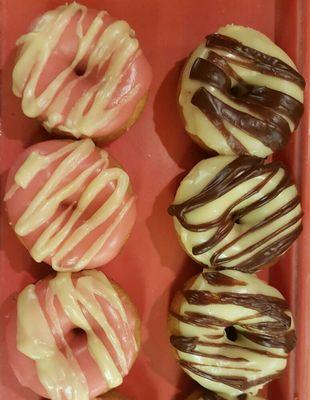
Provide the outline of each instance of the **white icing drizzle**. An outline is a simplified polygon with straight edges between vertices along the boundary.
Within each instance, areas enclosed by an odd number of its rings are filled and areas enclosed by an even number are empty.
[[[70,273],[59,273],[49,281],[45,298],[45,312],[48,317],[49,323],[39,302],[34,285],[29,285],[19,294],[17,304],[17,349],[35,362],[38,376],[41,383],[52,400],[89,400],[89,394],[87,380],[66,340],[66,334],[63,330],[55,304],[56,299],[60,304],[62,309],[71,322],[73,327],[82,329],[86,333],[88,351],[100,370],[103,378],[106,382],[109,389],[119,386],[122,382],[122,377],[128,373],[129,366],[121,341],[130,339],[134,344],[134,351],[138,348],[133,333],[130,329],[123,305],[116,291],[102,272],[96,271],[84,271],[75,276]],[[98,297],[103,298],[117,315],[125,329],[124,336],[118,337],[115,331],[108,321],[99,302]],[[84,313],[84,309],[88,312],[104,332],[107,339],[114,348],[120,368],[119,370],[112,357],[102,341],[96,334]],[[58,347],[54,338],[55,334],[60,338],[62,350]]]
[[[98,173],[87,185],[76,204],[71,204],[56,218],[50,221],[29,252],[38,263],[51,256],[52,267],[58,271],[64,271],[61,262],[71,250],[82,242],[85,237],[98,227],[103,224],[120,208],[119,212],[107,228],[92,244],[75,264],[70,267],[70,271],[78,271],[86,267],[93,258],[99,252],[113,232],[119,225],[135,201],[134,196],[124,203],[124,199],[130,186],[129,178],[125,171],[117,167],[108,167],[108,154],[101,149],[101,158],[90,166],[64,186],[60,186],[61,182],[75,170],[77,165],[89,157],[96,148],[93,142],[89,138],[81,141],[70,143],[55,152],[48,155],[41,155],[36,152],[31,153],[16,173],[15,178],[15,185],[7,191],[6,199],[12,197],[12,192],[16,191],[15,186],[25,189],[39,172],[47,168],[55,161],[63,158],[57,166],[49,178],[36,194],[24,212],[17,221],[14,227],[15,232],[20,236],[24,237],[33,232],[53,217],[62,202],[76,193],[92,174]],[[74,227],[96,196],[111,182],[115,182],[115,189],[106,201],[89,218],[76,228]]]
[[[140,84],[126,88],[127,91],[117,103],[108,108],[113,96],[127,69],[138,54],[139,44],[130,26],[124,21],[114,21],[102,32],[105,17],[108,12],[100,11],[91,23],[86,32],[83,32],[82,23],[88,12],[86,7],[75,2],[68,5],[61,6],[54,10],[46,13],[40,18],[32,32],[21,37],[16,43],[21,46],[21,53],[13,71],[13,91],[15,95],[22,98],[22,107],[25,114],[30,117],[43,116],[43,124],[49,131],[55,128],[72,134],[78,138],[82,136],[91,136],[104,127],[121,111],[123,107],[139,90]],[[54,78],[40,95],[36,94],[37,87],[47,62],[53,57],[53,53],[66,29],[76,15],[80,15],[76,27],[76,34],[78,41],[77,51],[74,58],[69,65]],[[107,65],[107,69],[99,81],[85,91],[65,117],[63,112],[69,100],[72,90],[81,80],[88,77],[98,67],[98,72]],[[88,58],[85,72],[82,77],[75,74],[75,69],[86,56]]]

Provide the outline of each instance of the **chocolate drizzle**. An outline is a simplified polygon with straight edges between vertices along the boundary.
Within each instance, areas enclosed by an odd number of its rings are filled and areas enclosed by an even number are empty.
[[[211,122],[222,134],[228,144],[235,154],[249,154],[247,149],[230,131],[224,123],[224,120],[259,141],[274,152],[285,145],[290,137],[291,130],[286,118],[293,122],[295,130],[303,113],[303,104],[291,96],[276,90],[266,87],[250,85],[229,65],[234,64],[272,76],[292,82],[304,90],[305,84],[304,78],[293,68],[276,58],[246,46],[234,39],[218,34],[212,34],[206,38],[206,47],[210,48],[207,59],[197,58],[193,64],[190,73],[190,79],[197,80],[218,90],[228,99],[237,105],[245,108],[248,112],[241,111],[229,105],[217,97],[210,91],[202,87],[194,93],[191,102],[203,112]],[[216,53],[215,50],[220,50],[221,54]],[[232,81],[237,83],[232,87]]]
[[[240,222],[242,218],[255,209],[265,206],[293,184],[287,172],[282,164],[277,162],[266,164],[260,158],[248,156],[240,156],[227,165],[196,195],[180,204],[171,205],[168,210],[169,214],[176,217],[181,225],[186,229],[193,232],[204,232],[216,228],[215,233],[207,241],[193,247],[192,251],[193,255],[200,255],[210,250],[221,242],[233,228],[236,221]],[[244,272],[254,272],[287,250],[300,233],[302,229],[301,225],[284,236],[283,233],[301,220],[301,213],[287,222],[272,233],[240,251],[234,255],[223,257],[224,252],[246,236],[270,224],[279,218],[292,212],[299,204],[299,197],[297,196],[258,223],[251,227],[232,241],[219,248],[210,258],[210,266],[219,270],[225,268],[228,263],[244,256],[250,255],[232,268]],[[236,201],[228,205],[226,210],[216,219],[199,224],[192,224],[187,221],[187,214],[219,198],[238,186],[249,180],[261,176],[265,176],[256,186],[243,195]],[[275,188],[259,199],[234,212],[233,209],[242,202],[257,194],[278,172],[282,167],[284,174]],[[267,244],[274,238],[281,235],[283,236]],[[251,255],[260,245],[261,249]]]
[[[296,70],[279,59],[266,54],[245,45],[233,38],[219,34],[212,34],[206,37],[206,47],[228,51],[235,56],[232,62],[243,66],[247,68],[261,72],[265,74],[281,78],[292,82],[299,86],[302,90],[305,86],[305,80]],[[231,58],[228,59],[231,63]]]
[[[186,288],[182,293],[183,301],[187,303],[186,310],[180,315],[180,304],[171,312],[172,316],[183,323],[198,327],[196,336],[183,336],[181,325],[170,338],[171,345],[178,351],[181,367],[191,373],[205,379],[224,384],[240,391],[245,392],[252,387],[266,383],[275,378],[282,372],[279,368],[274,373],[266,372],[263,377],[261,364],[255,362],[255,355],[273,359],[286,360],[289,352],[295,347],[296,339],[287,303],[284,298],[263,294],[255,290],[258,284],[248,281],[246,285],[255,289],[254,293],[245,292],[246,288],[235,292],[233,286],[242,287],[242,274],[237,273],[236,279],[232,276],[225,273],[210,271],[203,271],[202,276],[203,280],[207,282],[205,288],[217,286],[226,287],[232,291],[216,291],[204,290],[203,281],[197,284],[201,289]],[[234,311],[231,320],[225,319],[230,317],[227,309],[224,318],[215,317],[214,305],[228,305],[240,307],[240,312]],[[211,329],[215,333],[222,333],[221,337],[206,339],[209,333],[207,329]],[[231,340],[225,332],[233,328],[235,337]],[[205,367],[218,367],[220,372],[216,374]],[[236,372],[231,375],[225,372],[231,369],[244,372],[240,375]],[[249,309],[256,312],[251,314],[241,311]],[[218,398],[213,396],[209,392],[207,399]],[[193,360],[190,356],[182,356],[182,352],[193,356]],[[254,373],[258,373],[259,378],[253,379]],[[196,306],[199,306],[199,312],[194,312]],[[220,364],[214,364],[215,360],[219,360]],[[238,358],[238,350],[242,351]],[[205,332],[200,328],[206,328]]]
[[[210,346],[216,348],[222,348],[226,350],[232,349],[241,348],[245,349],[245,348],[238,345],[238,343],[231,344],[219,342],[207,341],[202,341],[197,337],[188,337],[172,335],[170,339],[171,344],[178,350],[183,352],[188,353],[198,345],[203,346]],[[250,348],[246,348],[248,352],[255,354],[263,355],[269,358],[287,359],[286,355],[275,354],[269,351],[265,350]],[[223,339],[223,334],[216,338],[217,339]],[[180,319],[178,314],[174,314],[175,318]],[[292,336],[296,332],[292,330]],[[261,345],[265,347],[264,344]]]
[[[278,117],[278,124],[275,124],[274,121],[266,121],[255,117],[245,112],[240,111],[230,106],[209,92],[204,88],[202,87],[196,91],[192,98],[191,102],[201,110],[221,132],[228,136],[228,130],[224,125],[222,121],[226,121],[233,125],[237,128],[245,132],[254,138],[260,140],[265,146],[269,147],[274,151],[284,146],[287,142],[290,135],[290,131],[288,123],[281,117]],[[242,151],[242,154],[248,154],[248,152]],[[237,155],[241,152],[237,149]]]
[[[230,287],[239,286],[247,286],[247,283],[230,277],[230,276],[225,275],[218,272],[214,272],[204,271],[202,274],[204,278],[208,283],[209,284],[213,286],[232,286]]]
[[[244,376],[222,375],[217,375],[210,373],[204,371],[196,367],[195,364],[190,362],[181,360],[180,363],[181,367],[186,370],[205,379],[221,383],[236,389],[240,391],[245,391],[249,389],[254,386],[261,385],[279,377],[279,373],[262,377],[254,380],[249,380]]]
[[[234,326],[238,333],[250,340],[265,347],[276,348],[281,348],[287,353],[291,351],[295,346],[296,340],[294,331],[289,331],[291,324],[291,318],[285,313],[289,310],[287,304],[284,299],[258,294],[237,293],[229,292],[213,293],[201,290],[186,290],[183,295],[189,304],[198,305],[225,304],[234,305],[258,311],[258,316],[269,316],[273,321],[251,324],[244,324],[237,321],[236,323],[241,330]],[[223,326],[227,326],[226,320]],[[261,332],[253,332],[251,332],[257,330]]]

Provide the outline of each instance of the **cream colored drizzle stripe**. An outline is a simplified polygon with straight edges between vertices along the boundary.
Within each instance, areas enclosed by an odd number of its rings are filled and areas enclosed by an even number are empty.
[[[17,222],[15,226],[16,233],[21,236],[25,236],[37,229],[54,215],[62,201],[76,193],[92,174],[99,169],[101,170],[96,177],[92,179],[85,189],[76,205],[76,209],[72,212],[73,204],[66,209],[46,227],[30,251],[33,258],[39,263],[51,255],[53,269],[62,270],[61,260],[91,232],[105,222],[121,207],[120,211],[102,235],[100,235],[71,270],[75,271],[80,270],[87,266],[92,259],[99,251],[120,223],[134,202],[133,196],[124,204],[123,204],[129,185],[129,176],[120,168],[108,168],[108,156],[105,151],[101,150],[101,158],[64,186],[58,189],[61,181],[76,169],[77,164],[84,161],[95,149],[95,145],[89,138],[82,141],[71,143],[63,148],[47,156],[43,156],[36,153],[31,153],[24,163],[16,173],[15,180],[21,188],[26,188],[39,171],[46,169],[54,161],[65,155],[67,155],[60,163],[45,184],[35,196]],[[110,196],[92,216],[77,228],[73,230],[75,224],[96,197],[110,182],[115,182],[115,188]],[[69,215],[68,221],[62,224]],[[10,194],[12,188],[7,192]]]
[[[44,126],[49,130],[58,125],[59,129],[70,132],[77,137],[84,136],[90,136],[110,122],[120,111],[123,105],[129,101],[137,92],[140,86],[138,83],[119,103],[108,109],[109,104],[130,62],[138,53],[139,43],[134,37],[134,32],[125,21],[116,21],[109,25],[100,36],[98,40],[96,38],[102,28],[104,16],[108,13],[101,11],[94,19],[83,36],[82,22],[86,15],[87,8],[74,2],[69,5],[60,7],[55,10],[45,14],[40,20],[33,31],[21,37],[18,41],[17,45],[23,45],[21,53],[13,72],[13,90],[16,95],[23,98],[22,103],[23,110],[26,115],[32,117],[37,117],[44,112]],[[71,64],[60,73],[37,98],[36,89],[44,69],[66,28],[77,13],[81,14],[76,27],[76,33],[79,40],[77,52]],[[109,62],[107,70],[99,82],[88,89],[78,100],[69,112],[64,122],[60,124],[63,119],[63,112],[71,93],[75,86],[80,80],[88,77],[95,67],[101,68]],[[73,76],[75,67],[85,58],[95,40],[97,41],[88,59],[84,77]],[[76,78],[68,83],[65,82],[69,76]],[[86,110],[91,101],[92,104],[87,112]]]
[[[45,300],[46,311],[50,321],[51,327],[45,318],[35,291],[35,285],[28,285],[19,295],[17,305],[17,349],[35,361],[39,378],[52,400],[89,400],[87,381],[70,347],[66,341],[55,305],[55,298],[59,301],[63,310],[74,326],[83,329],[87,336],[87,345],[90,354],[98,366],[109,388],[115,387],[122,383],[122,376],[108,351],[101,340],[95,333],[84,315],[82,307],[86,308],[88,312],[96,321],[103,330],[114,349],[124,375],[128,372],[127,360],[118,337],[106,318],[98,301],[95,296],[99,296],[105,299],[117,313],[126,329],[126,333],[130,335],[135,343],[134,336],[129,330],[127,317],[119,296],[103,273],[96,271],[87,271],[78,277],[75,287],[70,273],[58,273],[56,277],[49,282]],[[63,347],[64,354],[58,349],[51,329],[56,333]]]

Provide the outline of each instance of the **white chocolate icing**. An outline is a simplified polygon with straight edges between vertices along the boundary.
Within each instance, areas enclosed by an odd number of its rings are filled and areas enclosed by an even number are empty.
[[[287,354],[283,349],[275,347],[265,347],[250,340],[240,334],[234,342],[227,338],[224,327],[211,323],[206,326],[200,326],[182,321],[171,314],[170,329],[171,334],[188,338],[198,338],[199,342],[194,346],[194,350],[202,354],[194,354],[181,351],[175,347],[179,360],[191,363],[200,371],[220,378],[221,376],[246,377],[249,382],[276,374],[285,368],[287,361]],[[240,332],[247,330],[242,325],[273,322],[273,318],[267,314],[261,313],[245,305],[223,304],[214,303],[202,305],[190,304],[181,293],[181,298],[172,303],[171,309],[179,315],[184,316],[195,313],[228,321]],[[263,282],[254,275],[229,270],[221,271],[221,275],[229,277],[240,282],[232,286],[228,285],[211,285],[200,273],[191,284],[186,286],[186,290],[192,290],[210,293],[214,295],[224,293],[264,295],[280,299],[284,299],[279,291]],[[211,380],[182,367],[189,376],[195,380],[202,386],[230,399],[243,393],[239,390],[216,379]],[[251,396],[255,396],[264,385],[263,384],[252,386],[244,392]],[[255,334],[256,330],[252,328],[248,328],[250,332]],[[292,318],[290,330],[294,329],[294,324]],[[284,313],[291,318],[291,312],[287,311]],[[274,332],[275,338],[279,334]],[[268,351],[269,355],[264,353]]]
[[[37,296],[34,285],[29,285],[19,294],[17,304],[17,349],[35,362],[38,376],[41,383],[52,400],[89,400],[89,395],[87,381],[84,373],[81,369],[66,339],[67,332],[63,331],[55,305],[55,300],[59,301],[63,311],[71,322],[73,327],[82,329],[86,333],[88,351],[100,370],[103,378],[110,389],[120,385],[122,381],[122,377],[128,373],[129,366],[122,345],[122,340],[129,336],[135,345],[135,351],[137,351],[137,346],[133,332],[131,332],[123,305],[116,291],[102,272],[96,271],[84,271],[75,277],[69,273],[59,273],[49,281],[45,299],[45,310],[42,309]],[[119,337],[109,323],[97,298],[102,297],[118,316],[125,329],[124,337]],[[84,309],[88,312],[104,332],[107,339],[113,347],[120,366],[120,370],[102,341],[96,334],[86,317]],[[58,347],[54,338],[55,332],[61,340],[62,352]],[[46,318],[47,314],[50,324]]]
[[[191,231],[182,226],[178,219],[174,216],[174,224],[182,245],[188,254],[197,261],[211,267],[210,260],[213,254],[228,245],[223,253],[220,258],[236,256],[234,260],[226,261],[223,267],[228,268],[236,267],[243,261],[249,258],[275,241],[288,234],[301,225],[301,218],[294,224],[276,235],[272,234],[302,213],[300,203],[292,210],[251,233],[241,237],[240,236],[288,203],[297,196],[296,186],[292,183],[275,198],[264,205],[255,209],[240,219],[239,223],[234,223],[233,228],[222,240],[209,250],[199,255],[194,255],[192,251],[194,246],[205,242],[214,235],[216,227],[200,232]],[[282,168],[269,180],[270,172],[247,180],[216,199],[186,214],[187,223],[198,224],[211,222],[221,215],[235,202],[259,184],[265,182],[264,186],[245,200],[239,202],[230,212],[230,217],[238,210],[253,203],[272,191],[280,182],[284,172]],[[227,165],[237,158],[233,156],[217,156],[198,163],[182,181],[178,189],[173,204],[180,204],[196,195]],[[257,245],[254,250],[242,256],[238,254],[245,249],[270,235],[270,239],[262,245]],[[229,244],[240,237],[234,244]]]
[[[98,227],[106,222],[116,211],[120,209],[117,215],[102,234],[97,238],[78,261],[70,267],[70,271],[78,271],[86,267],[93,258],[100,250],[123,219],[126,214],[134,204],[135,198],[131,197],[128,201],[124,202],[130,183],[129,178],[125,171],[117,167],[108,167],[109,160],[106,152],[101,150],[101,158],[90,166],[64,186],[59,187],[63,179],[71,174],[79,163],[86,159],[96,150],[94,143],[89,139],[70,143],[48,155],[41,155],[36,152],[30,154],[15,175],[15,184],[8,192],[5,199],[12,197],[16,191],[15,185],[19,187],[25,189],[38,173],[50,166],[52,162],[63,158],[45,183],[36,194],[16,223],[14,229],[18,236],[23,237],[34,231],[50,220],[48,224],[29,252],[38,263],[51,256],[51,266],[58,271],[63,271],[61,261],[73,248],[81,243],[85,237]],[[99,193],[111,182],[115,182],[115,187],[112,193],[95,213],[80,225],[75,227],[82,215]],[[78,191],[96,171],[97,175],[88,183],[73,210],[74,204],[69,205],[58,217],[51,220],[62,202]]]
[[[22,98],[22,110],[28,117],[38,117],[44,115],[43,124],[49,132],[54,128],[73,134],[76,138],[91,136],[107,125],[115,117],[137,92],[139,88],[139,83],[132,88],[127,87],[120,101],[110,107],[111,100],[129,65],[139,53],[139,44],[131,27],[124,21],[114,21],[102,32],[104,20],[108,14],[104,11],[99,12],[86,31],[83,33],[82,23],[88,11],[86,7],[74,2],[45,13],[39,20],[31,33],[24,35],[17,41],[17,45],[22,46],[20,55],[13,71],[13,91],[15,95]],[[76,34],[79,41],[74,59],[69,64],[66,68],[59,73],[39,95],[36,92],[38,84],[46,66],[66,29],[75,16],[79,14],[79,19],[76,25]],[[71,109],[63,122],[64,111],[73,89],[80,80],[88,77],[96,67],[99,71],[108,64],[107,69],[101,78],[87,90],[83,94]],[[82,77],[76,76],[74,70],[90,51],[86,68]]]
[[[207,146],[220,154],[230,155],[235,153],[229,145],[220,131],[196,106],[191,103],[192,96],[199,88],[203,87],[215,96],[236,109],[247,113],[257,117],[247,109],[231,101],[221,94],[219,90],[205,83],[189,78],[191,69],[196,59],[200,57],[206,59],[210,50],[206,45],[204,40],[192,54],[186,64],[181,79],[181,88],[179,96],[179,102],[186,125],[185,127],[188,132],[195,136]],[[235,39],[252,48],[277,58],[283,61],[296,70],[297,69],[293,62],[283,50],[282,50],[265,35],[253,29],[234,25],[228,25],[219,29],[218,33]],[[230,63],[229,64],[232,68],[243,80],[252,85],[267,87],[289,95],[303,103],[303,93],[302,89],[292,82],[277,77],[271,76]],[[262,142],[225,121],[224,124],[233,136],[238,139],[251,155],[265,157],[273,153],[272,149],[263,144]],[[288,120],[292,132],[295,128],[292,121]],[[211,50],[218,54],[222,54],[221,50],[215,49]]]

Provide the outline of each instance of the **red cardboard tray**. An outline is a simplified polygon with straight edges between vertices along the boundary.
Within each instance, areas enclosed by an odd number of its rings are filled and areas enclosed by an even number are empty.
[[[134,27],[153,69],[154,77],[147,106],[142,116],[132,129],[109,147],[112,153],[125,167],[129,173],[138,196],[138,216],[134,231],[120,255],[103,268],[104,272],[122,285],[137,305],[143,324],[142,351],[135,365],[120,390],[134,400],[183,400],[195,384],[178,368],[169,347],[166,324],[169,303],[173,293],[199,269],[184,253],[178,244],[171,220],[165,210],[172,200],[180,178],[199,160],[203,158],[203,153],[185,134],[176,108],[176,89],[179,73],[185,57],[207,34],[228,23],[242,24],[258,29],[274,39],[295,61],[306,77],[310,77],[310,5],[308,0],[91,0],[83,0],[84,5],[107,10],[113,15],[126,20]],[[289,366],[283,378],[269,385],[268,400],[310,400],[310,359],[307,355],[310,344],[310,271],[310,225],[307,213],[310,209],[309,146],[309,95],[307,93],[303,123],[285,150],[278,157],[285,161],[291,170],[301,191],[305,215],[303,236],[290,252],[264,276],[287,297],[295,315],[299,339],[297,349],[290,359]],[[11,89],[11,74],[14,61],[14,45],[17,38],[26,31],[32,20],[42,13],[64,2],[60,0],[1,0],[2,36],[1,65],[3,70],[1,92],[2,110],[1,163],[1,183],[3,188],[9,168],[22,149],[35,142],[51,138],[36,121],[26,118],[21,112],[20,101],[13,96]],[[17,292],[26,285],[48,274],[51,268],[43,264],[35,264],[14,235],[3,212],[1,222],[0,315],[1,371],[0,398],[12,400],[36,400],[37,396],[19,385],[7,361],[7,352],[3,335],[8,310]]]

